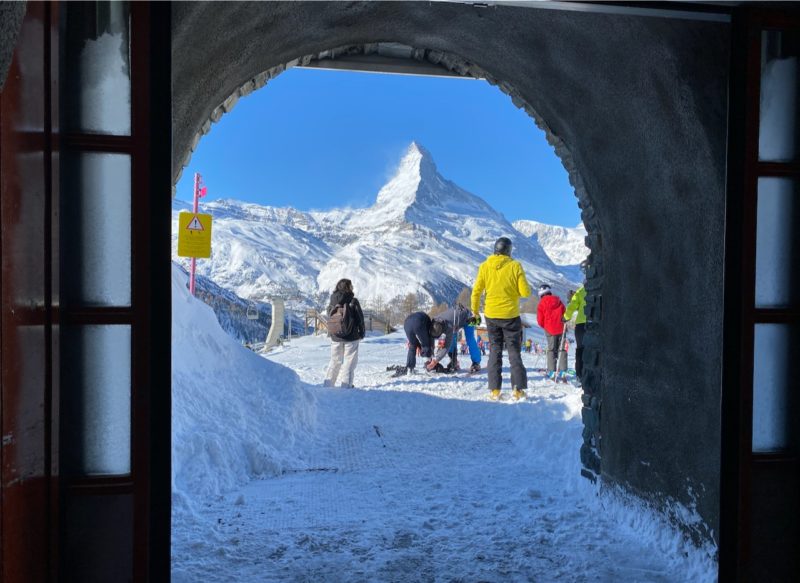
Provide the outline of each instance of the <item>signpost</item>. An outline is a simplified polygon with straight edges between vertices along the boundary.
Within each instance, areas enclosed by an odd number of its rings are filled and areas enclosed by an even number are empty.
[[[191,257],[190,282],[189,288],[191,295],[195,294],[195,284],[196,258],[209,258],[211,253],[211,238],[212,216],[208,214],[199,214],[199,199],[207,195],[207,188],[203,185],[201,189],[202,180],[199,173],[195,173],[194,180],[194,190],[193,213],[183,212],[179,213],[178,245],[177,255],[184,257]]]

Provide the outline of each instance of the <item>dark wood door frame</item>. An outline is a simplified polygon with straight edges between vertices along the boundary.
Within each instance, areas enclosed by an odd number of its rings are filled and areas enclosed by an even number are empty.
[[[800,177],[800,166],[797,162],[784,164],[759,162],[760,87],[761,81],[761,33],[768,29],[792,29],[800,32],[800,15],[796,6],[773,3],[770,9],[761,9],[753,4],[734,8],[732,12],[728,139],[723,346],[721,421],[721,483],[719,553],[719,581],[760,580],[761,565],[754,563],[754,542],[754,485],[763,485],[764,474],[757,472],[762,466],[780,467],[786,476],[798,473],[797,451],[789,451],[770,455],[753,453],[753,390],[755,325],[763,323],[799,324],[800,318],[797,307],[786,309],[757,309],[755,299],[756,273],[756,233],[758,178],[766,176]],[[796,531],[788,540],[780,537],[769,544],[784,545],[788,552],[783,557],[789,570],[799,544]],[[776,506],[784,502],[777,499],[770,502]]]
[[[0,580],[11,583],[72,580],[73,574],[64,568],[66,532],[65,508],[72,497],[105,496],[128,492],[133,498],[133,523],[119,528],[133,528],[133,546],[118,551],[131,557],[131,581],[169,581],[170,570],[171,440],[171,110],[170,5],[166,3],[131,3],[132,126],[132,136],[124,140],[94,136],[70,136],[59,133],[59,68],[64,57],[59,37],[61,20],[69,6],[56,2],[30,2],[28,6],[10,70],[0,98],[0,305],[0,433],[2,440],[0,454]],[[131,155],[133,176],[132,257],[132,306],[126,310],[71,310],[61,305],[59,283],[61,268],[60,235],[60,182],[64,151],[114,151],[116,147]],[[132,467],[129,479],[77,480],[61,475],[61,388],[60,338],[63,325],[100,324],[130,324],[132,332]]]

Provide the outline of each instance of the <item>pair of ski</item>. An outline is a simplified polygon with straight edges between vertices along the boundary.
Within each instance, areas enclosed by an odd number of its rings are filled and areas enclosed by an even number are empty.
[[[469,369],[463,370],[459,369],[454,371],[425,371],[431,374],[439,374],[447,376],[466,377],[474,376],[483,372],[483,368],[475,371]],[[406,370],[402,365],[391,365],[386,367],[386,371],[396,373],[391,376],[391,378],[395,378],[407,375],[411,373],[407,372],[396,374],[401,370]]]
[[[459,370],[446,372],[428,371],[429,374],[434,375],[440,375],[444,377],[465,378],[474,376],[484,371],[481,370],[473,372],[468,369],[464,370],[458,369]]]

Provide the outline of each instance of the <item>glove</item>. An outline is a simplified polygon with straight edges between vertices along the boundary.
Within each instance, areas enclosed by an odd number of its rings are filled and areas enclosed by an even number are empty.
[[[437,365],[438,365],[438,361],[436,359],[432,359],[432,360],[425,362],[425,366],[428,371],[432,371],[435,370]]]

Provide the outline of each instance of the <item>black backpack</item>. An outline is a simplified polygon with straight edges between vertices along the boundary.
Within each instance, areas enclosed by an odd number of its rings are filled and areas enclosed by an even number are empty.
[[[356,309],[352,302],[348,304],[337,304],[332,310],[328,320],[327,328],[330,335],[342,339],[349,339],[358,326],[358,317]]]

